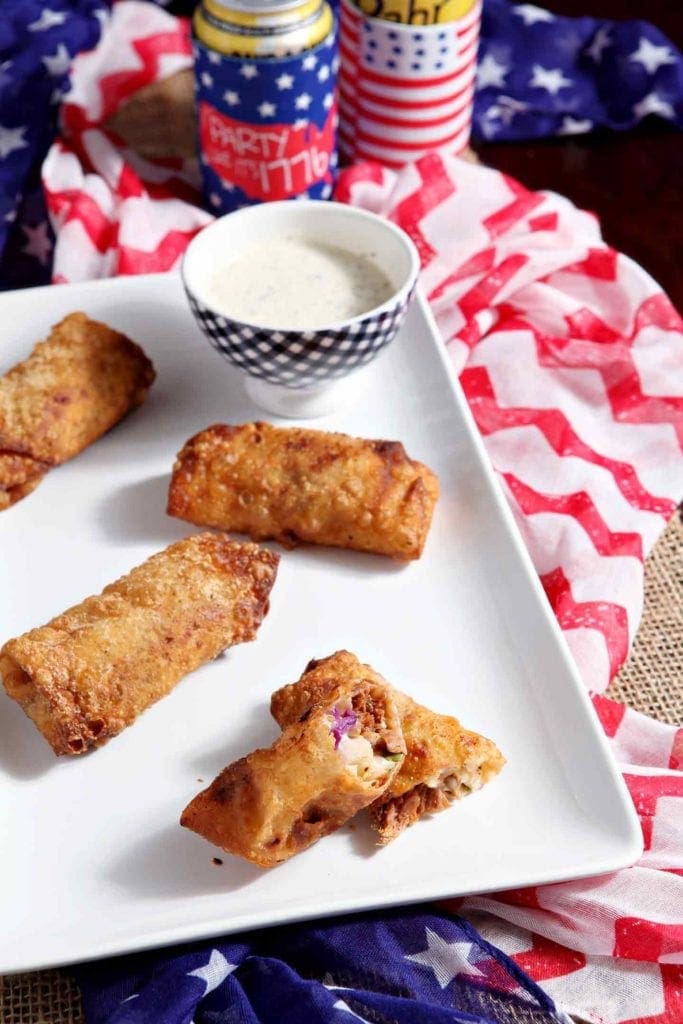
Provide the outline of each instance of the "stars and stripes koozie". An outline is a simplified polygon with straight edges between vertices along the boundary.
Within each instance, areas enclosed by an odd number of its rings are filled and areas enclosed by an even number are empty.
[[[319,45],[295,55],[279,58],[243,58],[223,55],[194,39],[195,74],[201,166],[204,196],[207,206],[218,214],[229,212],[246,204],[299,197],[326,199],[332,194],[336,155],[336,104],[334,90],[337,67],[335,38],[332,34]]]
[[[406,25],[365,16],[350,0],[342,0],[340,11],[340,150],[348,160],[371,159],[390,167],[400,166],[432,150],[443,150],[456,155],[467,147],[470,134],[481,7],[479,1],[461,18],[454,22],[423,26]]]

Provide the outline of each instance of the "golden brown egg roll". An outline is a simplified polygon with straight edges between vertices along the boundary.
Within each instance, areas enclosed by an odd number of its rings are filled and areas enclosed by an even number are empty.
[[[446,809],[452,801],[480,788],[502,769],[505,759],[492,741],[461,726],[457,719],[433,712],[394,688],[393,695],[400,716],[407,749],[406,756],[386,791],[370,808],[371,824],[378,831],[382,845],[389,842],[423,815]],[[311,707],[325,701],[331,689],[337,686],[341,674],[350,679],[365,679],[383,683],[382,677],[347,651],[340,651],[325,659],[310,662],[300,680],[275,692],[271,699],[271,713],[281,727],[286,728],[307,714]]]
[[[407,561],[421,557],[439,490],[436,474],[421,463],[411,460],[399,442],[365,440],[339,434],[301,428],[277,428],[267,423],[257,422],[237,426],[217,425],[204,430],[186,443],[175,463],[168,499],[168,514],[194,523],[248,534],[254,540],[275,539],[289,549],[302,542],[375,552]]]
[[[224,536],[205,533],[185,538],[152,557],[113,584],[42,626],[6,643],[0,651],[0,673],[7,693],[21,705],[57,754],[79,754],[103,744],[132,723],[150,705],[168,693],[182,677],[232,645],[253,639],[268,608],[269,594],[275,579],[279,557],[252,544],[234,543]]]
[[[153,366],[140,347],[123,335],[81,313],[73,313],[53,328],[47,340],[37,344],[27,359],[16,365],[0,378],[0,508],[9,506],[31,484],[35,487],[46,470],[72,458],[116,424],[128,412],[143,402],[154,379]]]
[[[44,473],[36,472],[31,476],[26,475],[24,479],[20,482],[15,482],[0,487],[0,512],[14,504],[33,491],[38,485],[42,479]],[[2,472],[2,459],[0,456],[0,476]]]
[[[285,729],[279,739],[268,749],[259,749],[225,768],[209,787],[197,795],[184,810],[180,823],[231,853],[267,868],[282,862],[333,831],[383,793],[392,780],[406,751],[395,704],[387,686],[371,681],[346,684],[333,691],[304,718]]]

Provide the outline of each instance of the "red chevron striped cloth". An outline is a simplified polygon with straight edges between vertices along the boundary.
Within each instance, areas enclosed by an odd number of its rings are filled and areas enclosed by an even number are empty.
[[[347,169],[338,185],[338,198],[384,213],[406,229],[418,245],[423,264],[422,283],[516,519],[620,763],[642,822],[646,851],[634,867],[601,877],[458,901],[457,908],[544,987],[561,1007],[597,1024],[682,1024],[683,1000],[683,733],[599,696],[626,657],[641,615],[644,559],[683,494],[683,323],[659,287],[641,268],[603,243],[595,218],[552,193],[533,193],[501,173],[446,157],[426,156],[397,174],[373,163]],[[191,63],[187,27],[158,8],[131,0],[121,0],[97,49],[75,59],[72,90],[63,108],[62,133],[44,163],[43,180],[56,237],[54,280],[67,281],[173,269],[189,239],[211,218],[198,207],[196,167],[178,162],[150,164],[125,149],[101,124],[132,92]]]

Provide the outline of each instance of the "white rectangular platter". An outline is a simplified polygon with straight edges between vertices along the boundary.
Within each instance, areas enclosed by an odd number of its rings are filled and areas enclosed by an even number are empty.
[[[484,449],[422,299],[416,302],[398,339],[367,371],[364,395],[355,405],[310,425],[375,438],[401,440],[411,456],[427,462],[440,476],[442,493],[424,555],[419,562],[402,567],[380,557],[313,547],[284,552],[268,615],[255,642],[237,647],[189,677],[110,744],[80,759],[57,759],[18,706],[0,693],[0,907],[0,973],[53,965],[310,917],[602,873],[633,862],[641,850],[640,832],[629,798],[486,458]],[[266,418],[245,396],[240,378],[209,346],[194,324],[176,276],[150,276],[18,292],[0,297],[0,374],[20,359],[66,313],[81,309],[135,338],[153,359],[159,375],[146,404],[72,462],[50,473],[32,495],[0,515],[0,642],[47,621],[193,529],[165,515],[166,491],[174,455],[189,436],[210,424]],[[497,741],[508,765],[487,788],[411,829],[385,849],[377,849],[365,824],[343,829],[284,865],[267,872],[224,854],[222,867],[211,862],[219,851],[177,824],[183,806],[230,761],[277,737],[267,706],[272,690],[298,677],[309,659],[347,647],[417,699]]]

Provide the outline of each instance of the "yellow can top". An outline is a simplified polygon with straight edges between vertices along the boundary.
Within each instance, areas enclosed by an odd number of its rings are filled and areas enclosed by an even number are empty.
[[[477,0],[354,0],[355,4],[366,14],[373,17],[398,23],[420,26],[457,21],[470,12]]]
[[[226,55],[260,57],[276,57],[299,52],[316,46],[328,36],[334,26],[331,8],[324,0],[252,0],[248,3],[241,0],[204,0],[195,11],[193,23],[195,36],[209,48]]]

